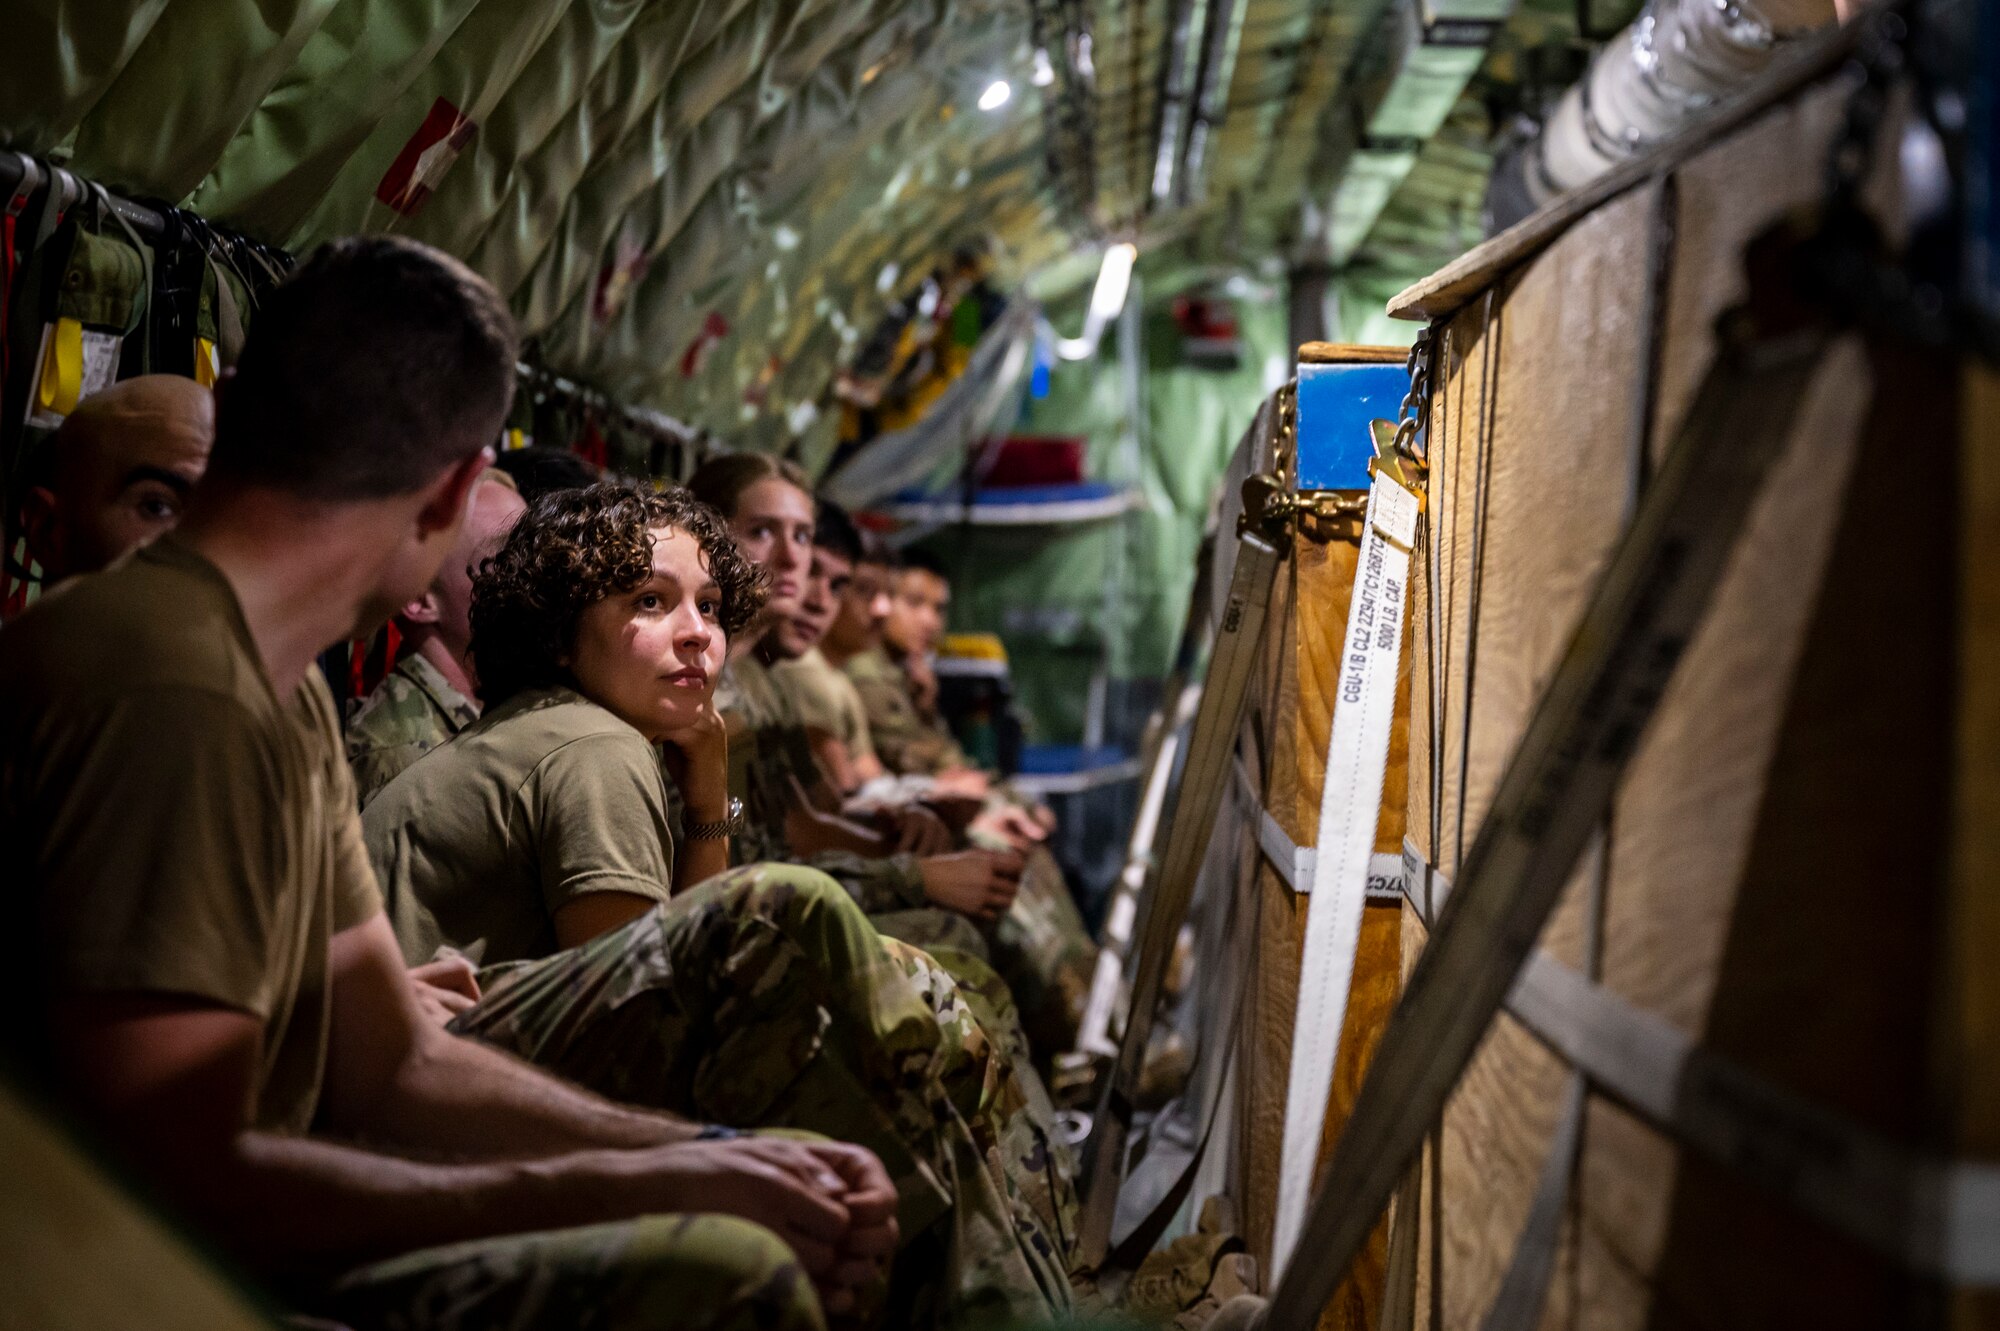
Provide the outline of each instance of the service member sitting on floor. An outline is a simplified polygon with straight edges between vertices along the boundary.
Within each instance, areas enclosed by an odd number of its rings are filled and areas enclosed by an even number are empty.
[[[764,863],[726,872],[729,823],[725,734],[711,697],[731,630],[757,613],[763,588],[712,512],[681,491],[609,483],[551,494],[530,508],[474,582],[472,651],[488,708],[482,718],[394,779],[364,813],[364,832],[407,958],[420,961],[442,942],[485,957],[485,998],[452,1026],[616,1097],[733,1125],[814,1129],[873,1147],[898,1184],[904,1234],[929,1257],[903,1262],[898,1321],[989,1312],[1038,1318],[1067,1307],[1066,1176],[1048,1177],[1051,1145],[1006,1062],[923,954],[889,948],[835,883],[808,868]],[[686,813],[674,832],[667,772]]]
[[[923,857],[907,870],[908,857],[872,858],[830,847],[815,859],[855,894],[879,930],[928,950],[973,997],[993,990],[993,971],[1004,981],[1007,1008],[1019,1000],[1019,1012],[1043,1064],[1071,1043],[1095,958],[1094,947],[1054,859],[1037,847],[1032,868],[1017,850],[1002,847]],[[754,853],[770,859],[790,857],[802,832],[815,830],[814,805],[834,800],[815,762],[801,717],[768,668],[778,660],[795,660],[816,644],[826,620],[798,614],[798,595],[811,575],[816,506],[796,468],[763,455],[737,454],[711,458],[690,478],[689,488],[724,513],[743,552],[773,574],[777,612],[747,652],[733,654],[725,680],[724,714],[753,741],[750,772],[740,780],[748,792]],[[912,877],[924,896],[909,892]]]
[[[801,858],[832,873],[882,928],[885,917],[944,917],[956,945],[978,956],[985,950],[966,920],[991,921],[1008,911],[1014,899],[1020,867],[1016,856],[979,851],[948,853],[950,838],[934,817],[907,810],[893,826],[896,840],[840,816],[839,803],[819,773],[797,713],[769,674],[772,663],[799,657],[812,645],[812,627],[798,618],[799,600],[810,571],[816,506],[797,467],[765,454],[726,454],[706,461],[689,480],[689,491],[723,515],[740,550],[768,573],[772,589],[765,615],[730,656],[717,700],[731,729],[734,786],[746,804],[748,825],[739,842],[739,860]],[[941,847],[924,843],[922,856],[902,829],[921,826],[943,834]],[[941,941],[939,934],[886,930],[926,948]]]
[[[984,774],[974,767],[936,711],[937,681],[929,663],[943,634],[951,589],[941,563],[919,548],[904,551],[900,566],[892,575],[888,610],[881,624],[879,644],[848,656],[844,667],[863,697],[876,750],[887,769],[898,773],[946,776],[984,790]]]
[[[372,629],[429,584],[449,548],[512,393],[516,348],[505,306],[464,266],[410,242],[374,238],[323,247],[266,301],[220,411],[214,458],[180,532],[112,570],[56,591],[0,634],[0,836],[23,870],[11,880],[34,900],[6,958],[14,1049],[126,1160],[247,1268],[283,1285],[299,1303],[363,1326],[575,1325],[705,1327],[817,1327],[823,1319],[805,1272],[838,1311],[894,1244],[893,1191],[877,1160],[855,1146],[760,1139],[700,1140],[697,1124],[615,1106],[422,1021],[364,855],[329,695],[313,661],[329,644]]]
[[[470,656],[472,575],[478,564],[493,553],[526,506],[507,474],[489,469],[475,486],[459,543],[450,553],[428,591],[398,612],[402,651],[395,665],[353,711],[346,727],[346,751],[363,808],[400,772],[476,720],[480,712]]]
[[[796,659],[775,661],[770,672],[796,708],[814,755],[833,790],[843,797],[854,797],[870,784],[889,776],[874,751],[864,704],[849,678],[825,654],[853,603],[862,619],[887,617],[890,596],[882,582],[879,554],[875,563],[863,564],[864,538],[843,509],[822,499],[817,510],[812,554],[796,618],[818,642]]]
[[[18,516],[45,589],[77,575],[96,572],[173,529],[206,468],[214,437],[214,394],[187,377],[154,375],[125,380],[84,401],[32,457]],[[460,959],[443,956],[411,969],[419,1004],[426,1017],[440,1026],[479,997],[472,968]],[[484,506],[474,507],[475,522]]]
[[[172,528],[206,467],[214,434],[214,396],[189,378],[152,374],[117,383],[84,401],[28,456],[17,518],[31,559],[40,566],[44,591],[69,577],[99,570]]]
[[[882,628],[891,610],[895,567],[879,540],[865,538],[839,506],[820,501],[812,560],[796,621],[800,633],[816,644],[796,660],[775,662],[771,674],[796,708],[814,756],[831,787],[859,805],[921,801],[977,846],[1027,853],[1046,839],[1046,829],[1003,794],[995,794],[986,773],[971,769],[942,776],[890,774],[875,753],[865,702],[842,666],[859,653],[880,649]]]

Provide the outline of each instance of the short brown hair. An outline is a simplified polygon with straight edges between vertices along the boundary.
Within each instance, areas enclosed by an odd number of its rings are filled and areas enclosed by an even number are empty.
[[[411,493],[496,439],[512,399],[517,369],[516,334],[511,316],[492,287],[455,258],[406,238],[372,235],[323,244],[258,307],[239,364],[220,395],[210,473],[319,500],[351,502]]]
[[[581,613],[596,602],[641,585],[651,573],[655,529],[666,528],[687,532],[698,544],[722,596],[720,623],[726,635],[738,633],[761,609],[767,596],[766,575],[740,554],[718,515],[681,488],[656,491],[627,480],[549,492],[535,501],[511,529],[500,551],[477,569],[473,586],[471,651],[483,702],[489,707],[523,690],[576,683],[562,660],[572,650]]]
[[[733,519],[741,494],[756,483],[768,479],[781,479],[812,496],[812,486],[797,463],[768,454],[752,452],[723,453],[706,460],[685,483],[692,494],[727,519]]]

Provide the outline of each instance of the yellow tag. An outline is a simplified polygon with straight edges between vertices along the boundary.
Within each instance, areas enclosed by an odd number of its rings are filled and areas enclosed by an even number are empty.
[[[518,427],[510,427],[506,432],[506,439],[505,448],[509,451],[517,450],[523,448],[526,442],[524,431]]]
[[[194,376],[197,383],[204,388],[213,388],[219,378],[219,358],[215,343],[209,339],[197,337],[194,361]]]
[[[57,322],[51,334],[38,390],[38,403],[42,410],[65,416],[74,410],[81,392],[83,368],[82,326],[79,320],[64,318]]]

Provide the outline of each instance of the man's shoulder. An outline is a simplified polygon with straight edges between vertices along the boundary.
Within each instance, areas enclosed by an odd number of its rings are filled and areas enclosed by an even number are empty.
[[[900,671],[880,648],[871,648],[849,658],[844,664],[843,670],[847,677],[857,683],[886,680],[900,675]]]
[[[421,735],[440,728],[435,721],[434,712],[422,690],[405,677],[392,673],[384,678],[353,711],[347,724],[347,740],[350,754],[412,742]]]
[[[879,648],[859,655],[847,662],[846,675],[860,693],[879,707],[885,699],[902,699],[907,697],[907,680],[900,666]]]
[[[131,560],[103,573],[76,578],[51,592],[0,632],[0,677],[8,694],[38,706],[147,691],[233,698],[248,707],[269,696],[253,661],[248,659],[234,607],[214,596],[213,589],[177,567],[148,560]]]
[[[718,689],[717,708],[721,710],[739,712],[751,729],[764,730],[772,727],[797,724],[798,718],[792,695],[780,682],[775,669],[758,660],[754,653],[732,661],[726,666],[722,678],[728,690]]]
[[[411,657],[398,664],[354,710],[347,724],[347,748],[350,758],[369,751],[407,746],[436,747],[477,717],[477,708],[461,696],[421,657]]]
[[[794,693],[821,696],[829,692],[835,680],[844,681],[845,677],[833,667],[815,649],[796,659],[777,663],[772,668],[772,676],[781,688]]]

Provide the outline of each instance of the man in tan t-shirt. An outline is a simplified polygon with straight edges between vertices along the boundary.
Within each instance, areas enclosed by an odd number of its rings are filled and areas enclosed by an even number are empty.
[[[806,1276],[836,1313],[894,1244],[894,1192],[871,1155],[839,1144],[709,1139],[697,1125],[604,1102],[422,1021],[363,851],[330,699],[313,660],[328,645],[371,629],[428,585],[451,544],[510,399],[516,346],[500,299],[464,266],[412,242],[378,237],[325,246],[267,300],[221,405],[211,465],[178,532],[107,573],[71,580],[0,633],[0,841],[28,913],[5,945],[12,1051],[136,1171],[246,1268],[356,1326],[461,1322],[556,1328],[593,1306],[607,1327],[819,1327],[823,1318]]]
[[[841,608],[855,570],[854,552],[839,548],[838,537],[847,533],[828,521],[824,503],[798,614],[817,643],[795,659],[775,661],[770,672],[780,689],[791,698],[818,763],[837,792],[846,797],[885,774],[872,744],[865,705],[845,674],[828,661],[821,648]]]
[[[470,657],[472,581],[478,562],[491,556],[527,507],[510,477],[496,469],[483,474],[473,493],[458,545],[450,552],[428,591],[400,611],[396,621],[402,632],[401,656],[391,671],[351,710],[346,730],[346,752],[363,807],[404,769],[476,720],[480,712]]]

